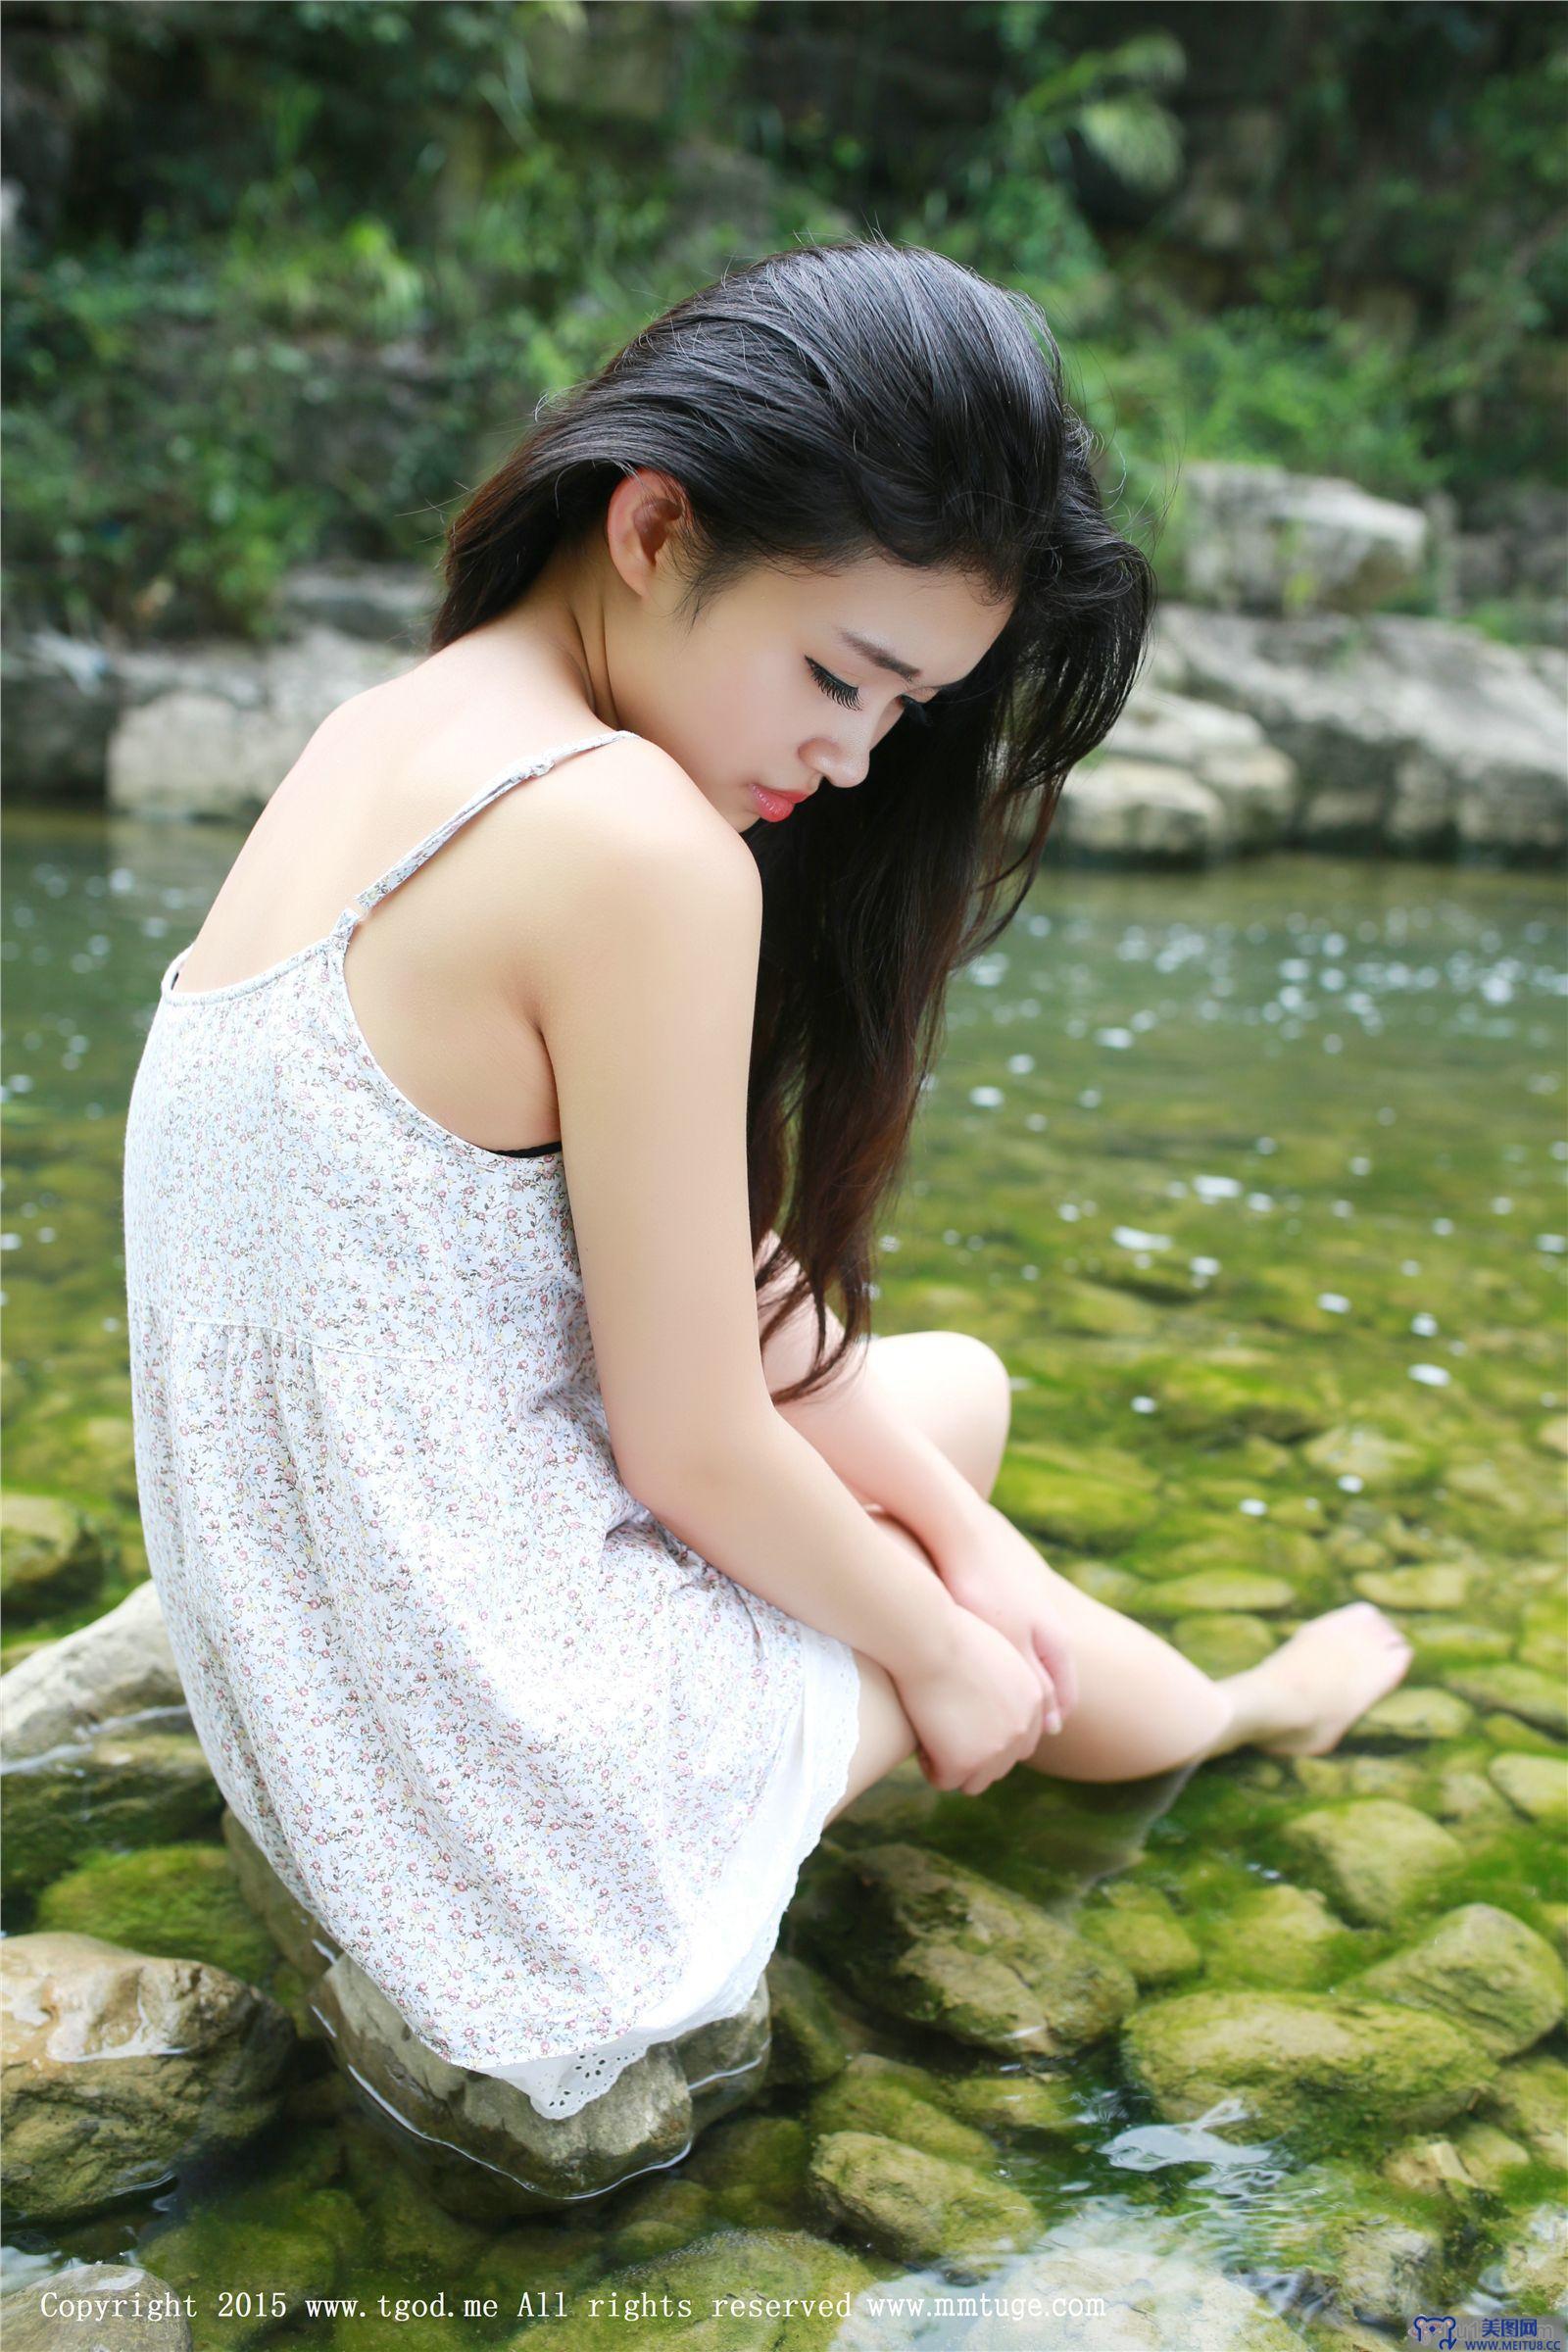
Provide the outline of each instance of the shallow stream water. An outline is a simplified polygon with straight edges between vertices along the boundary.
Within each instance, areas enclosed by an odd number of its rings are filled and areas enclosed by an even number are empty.
[[[1396,1615],[1417,1646],[1406,1688],[1456,1693],[1463,1713],[1354,1734],[1334,1757],[1294,1765],[1246,1751],[1155,1781],[1077,1789],[1022,1771],[972,1802],[898,1775],[834,1830],[848,1848],[905,1837],[1069,1918],[1106,1910],[1112,1886],[1174,1917],[1194,1947],[1187,1969],[1139,1968],[1142,1994],[1266,1984],[1322,1993],[1431,1930],[1440,1908],[1489,1902],[1561,1945],[1568,1917],[1560,1830],[1496,1795],[1488,1772],[1499,1754],[1568,1757],[1560,1727],[1457,1682],[1501,1664],[1563,1680],[1564,1285],[1568,1269],[1568,956],[1561,876],[1289,856],[1180,878],[1047,868],[1005,938],[954,984],[945,1056],[922,1104],[911,1175],[881,1235],[876,1329],[964,1328],[993,1343],[1013,1376],[1012,1436],[996,1498],[1074,1582],[1156,1629],[1216,1675],[1250,1663],[1300,1619],[1363,1593]],[[937,2311],[939,2266],[901,2267],[802,2202],[805,2094],[782,2092],[713,2132],[687,2160],[575,2214],[482,2231],[429,2209],[343,2102],[315,2051],[285,2118],[234,2162],[169,2182],[111,2216],[50,2230],[12,2227],[7,2288],[71,2260],[131,2259],[208,2303],[196,2344],[311,2343],[508,2343],[520,2329],[518,2294],[569,2286],[572,2317],[549,2323],[558,2347],[625,2338],[625,2323],[583,2300],[632,2278],[724,2280],[727,2230],[804,2230],[862,2256],[911,2308],[810,2333],[702,2338],[743,2344],[1093,2344],[1098,2338]],[[5,1664],[111,1607],[144,1573],[130,1466],[119,1180],[124,1102],[164,965],[194,934],[239,841],[234,832],[17,810],[5,858],[3,1111],[6,1487],[66,1496],[96,1511],[120,1549],[94,1598],[52,1619],[7,1623]],[[1513,2310],[1496,2267],[1521,2220],[1554,2185],[1539,2162],[1455,2210],[1390,2186],[1376,2133],[1312,2147],[1226,2113],[1168,2124],[1119,2066],[1114,2035],[1068,2069],[1071,2129],[997,2151],[994,2175],[1031,2201],[1039,2236],[989,2280],[1039,2286],[1077,2245],[1135,2247],[1179,2295],[1184,2265],[1224,2272],[1263,2300],[1289,2339],[1331,2341],[1316,2238],[1371,2200],[1444,2235],[1442,2310]],[[1459,1837],[1466,1860],[1440,1907],[1348,1931],[1256,1970],[1244,1925],[1259,1892],[1302,1876],[1292,1819],[1354,1795],[1396,1796]],[[159,1931],[128,1890],[141,1947],[217,1958],[263,1982],[269,1961],[228,1889]],[[76,1873],[13,1904],[6,1932],[65,1923],[133,1941],[102,1880]],[[976,2056],[850,2003],[872,2045],[940,2077]],[[382,2317],[374,2299],[430,2295],[490,2292],[495,2318]],[[283,2289],[285,2316],[217,2318],[212,2294],[251,2278]],[[360,2316],[307,2320],[303,2290],[361,2299]],[[755,2250],[735,2238],[734,2292],[755,2291]],[[1405,2340],[1388,2313],[1362,2335]],[[1564,2055],[1561,2025],[1533,2054]],[[223,1853],[215,1824],[190,1842]]]

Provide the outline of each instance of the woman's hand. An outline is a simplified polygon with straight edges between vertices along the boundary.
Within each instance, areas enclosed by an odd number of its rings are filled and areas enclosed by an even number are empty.
[[[1043,1735],[1045,1698],[1039,1674],[1003,1636],[977,1616],[956,1606],[940,1659],[895,1676],[896,1689],[918,1740],[917,1757],[924,1776],[938,1789],[975,1795],[1036,1750]]]
[[[993,1505],[985,1503],[961,1541],[939,1563],[943,1584],[958,1604],[1003,1634],[1037,1671],[1045,1688],[1047,1732],[1057,1732],[1078,1701],[1077,1682],[1069,1642],[1058,1611],[1052,1605],[1043,1562],[1030,1542]]]

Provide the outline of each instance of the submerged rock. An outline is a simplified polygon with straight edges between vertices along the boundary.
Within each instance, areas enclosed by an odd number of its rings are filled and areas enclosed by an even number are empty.
[[[846,2072],[813,2099],[804,2120],[813,2138],[833,2132],[856,2131],[902,2141],[937,2156],[985,2171],[991,2163],[991,2146],[982,2131],[957,2119],[936,2096],[936,2080],[916,2067],[868,2053],[858,2055]]]
[[[1297,2293],[1319,2306],[1326,2320],[1340,2328],[1361,2322],[1376,2326],[1402,2325],[1410,2312],[1431,2309],[1443,2283],[1444,2237],[1413,2201],[1399,2199],[1396,2184],[1369,2177],[1355,2165],[1332,2159],[1302,2169],[1292,2178],[1292,2199],[1262,2219],[1261,2231],[1270,2265],[1293,2270]]]
[[[0,1882],[8,1893],[44,1886],[95,1847],[138,1847],[173,1842],[215,1821],[223,1803],[191,1724],[155,1589],[149,1582],[91,1624],[32,1653],[0,1678],[0,1806],[5,1834],[0,1848]]]
[[[1170,2225],[1147,2213],[1127,2230],[1127,2243],[1078,2242],[1064,2230],[1054,2231],[991,2283],[993,2309],[966,2308],[962,2289],[935,2289],[923,2275],[883,2282],[884,2308],[876,2312],[863,2300],[832,2339],[832,2352],[1299,2352],[1300,2337],[1250,2289],[1178,2244]],[[922,2293],[941,2316],[937,2332],[930,2322],[893,2316],[900,2292]]]
[[[1489,1767],[1489,1777],[1520,1814],[1554,1830],[1568,1829],[1568,1761],[1521,1752],[1498,1755]]]
[[[1356,1949],[1358,1937],[1331,1909],[1320,1893],[1282,1882],[1258,1888],[1240,1899],[1229,1912],[1205,1925],[1202,1932],[1210,1975],[1240,1984],[1315,1989]]]
[[[107,1564],[103,1533],[87,1514],[59,1497],[9,1491],[0,1495],[0,1598],[7,1616],[15,1621],[32,1620],[78,1607],[99,1593]]]
[[[1102,1946],[1131,1971],[1141,1990],[1161,1987],[1200,1969],[1203,1958],[1194,1937],[1172,1908],[1169,1899],[1155,1888],[1113,1883],[1097,1889],[1095,1896],[1080,1909],[1076,1921],[1079,1932]]]
[[[1283,1835],[1340,1909],[1357,1923],[1392,1925],[1417,1906],[1463,1858],[1464,1849],[1454,1837],[1413,1806],[1389,1798],[1368,1798],[1311,1811],[1286,1824]]]
[[[1240,1610],[1183,1614],[1177,1621],[1168,1639],[1200,1670],[1216,1681],[1250,1669],[1275,1649],[1279,1641],[1278,1632],[1257,1615]]]
[[[275,2001],[221,1970],[194,1961],[147,1957],[82,1934],[17,1935],[0,1942],[0,2005],[5,2027],[0,2091],[4,2112],[3,2160],[6,2195],[14,2217],[39,2224],[96,2213],[122,2196],[168,2183],[184,2164],[242,2145],[273,2118],[295,2043],[293,2028]]]
[[[1351,1980],[1343,1989],[1355,1996],[1399,2001],[1448,2018],[1495,2057],[1510,2057],[1534,2045],[1563,2018],[1568,1973],[1547,1941],[1513,1914],[1488,1903],[1475,1903],[1449,1913],[1418,1943],[1385,1959]]]
[[[979,2278],[1008,2255],[1023,2252],[1037,2234],[1038,2221],[1033,2205],[1020,2192],[958,2162],[949,2161],[904,2142],[849,2129],[824,2134],[813,2146],[809,2164],[809,2181],[826,2222],[864,2234],[885,2251],[903,2261],[935,2265],[961,2278]]]
[[[1558,1738],[1568,1738],[1568,1693],[1561,1677],[1501,1659],[1494,1664],[1449,1672],[1446,1678],[1448,1688],[1478,1707],[1501,1709]]]
[[[823,1982],[805,1961],[776,1950],[766,1969],[771,2014],[771,2051],[767,2075],[768,2085],[814,2085],[832,2080],[848,2063],[849,2049]]]
[[[626,2314],[638,2297],[640,2311],[689,2313],[672,2331],[679,2341],[713,2352],[828,2352],[861,2289],[877,2284],[881,2268],[813,2232],[774,2230],[725,2230],[683,2250],[593,2278],[594,2310],[586,2294],[570,2296],[565,2317],[553,2317],[553,2302],[545,2308],[551,2352],[607,2352],[636,2339],[657,2319],[629,2328]],[[553,2296],[555,2277],[547,2274],[544,2286]]]
[[[933,2078],[934,2086],[944,2102],[956,2115],[990,2133],[1022,2139],[1073,2137],[1086,2128],[1078,2095],[1065,2077],[1019,2072]]]
[[[1441,2124],[1471,2106],[1494,2068],[1450,2022],[1390,2001],[1348,1999],[1336,1995],[1202,1991],[1170,1998],[1140,2010],[1123,2034],[1123,2055],[1134,2077],[1168,2120],[1192,2121],[1232,2095],[1244,2101],[1248,2123],[1268,2132],[1345,2134],[1346,2131]]]
[[[1474,1711],[1464,1700],[1446,1690],[1402,1685],[1378,1701],[1359,1718],[1354,1728],[1358,1743],[1382,1740],[1405,1743],[1425,1743],[1461,1738],[1474,1722]],[[1386,1580],[1362,1579],[1361,1586]],[[1375,1593],[1362,1595],[1376,1600]]]
[[[401,2149],[440,2202],[457,2214],[497,2220],[555,2208],[600,2192],[637,2174],[680,2160],[705,2125],[739,2105],[760,2087],[768,2054],[766,1979],[741,2013],[653,2047],[573,2116],[541,2116],[523,2091],[489,2075],[449,2064],[423,2042],[370,1978],[345,1953],[326,1970],[310,1995],[340,2065],[368,2110],[391,2121]]]
[[[1144,1605],[1150,1614],[1160,1616],[1224,1613],[1258,1616],[1292,1609],[1298,1600],[1294,1587],[1283,1579],[1243,1569],[1218,1567],[1160,1581],[1150,1587]]]
[[[1568,2067],[1561,2058],[1548,2052],[1537,2052],[1503,2067],[1489,2086],[1480,2116],[1522,2140],[1533,2152],[1562,2172],[1568,2172]]]
[[[1568,2213],[1560,2204],[1542,2204],[1524,2216],[1504,2246],[1497,2264],[1497,2284],[1512,2311],[1557,2316],[1568,2310]]]
[[[13,2352],[191,2352],[193,2336],[184,2299],[148,2271],[127,2262],[74,2263],[0,2297],[0,2340]]]
[[[801,1933],[822,1963],[859,1997],[883,2012],[1007,2056],[1069,2054],[1112,2032],[1138,1998],[1135,1979],[1120,1962],[1025,1899],[943,1857],[898,1842],[845,1851],[827,1839],[808,1861],[795,1910]]]

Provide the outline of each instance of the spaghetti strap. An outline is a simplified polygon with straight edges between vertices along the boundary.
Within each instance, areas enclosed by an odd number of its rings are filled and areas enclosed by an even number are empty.
[[[479,789],[465,804],[368,887],[356,895],[345,911],[344,920],[367,915],[381,899],[407,879],[463,825],[514,784],[542,774],[567,758],[629,734],[633,731],[619,727],[564,745],[522,766],[511,762]]]

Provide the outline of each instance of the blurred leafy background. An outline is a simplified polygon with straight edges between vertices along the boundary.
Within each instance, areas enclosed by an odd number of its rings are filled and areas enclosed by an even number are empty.
[[[1137,0],[9,0],[5,64],[5,596],[13,618],[127,642],[203,633],[276,634],[279,578],[304,558],[436,559],[445,515],[528,423],[540,396],[590,369],[657,310],[733,263],[797,239],[875,230],[937,247],[1036,296],[1065,351],[1072,394],[1109,444],[1128,519],[1160,507],[1186,457],[1270,461],[1415,501],[1446,493],[1460,518],[1562,478],[1568,392],[1568,36],[1560,10],[1498,0],[1309,0],[1141,6]],[[1504,608],[1475,617],[1509,635]]]

